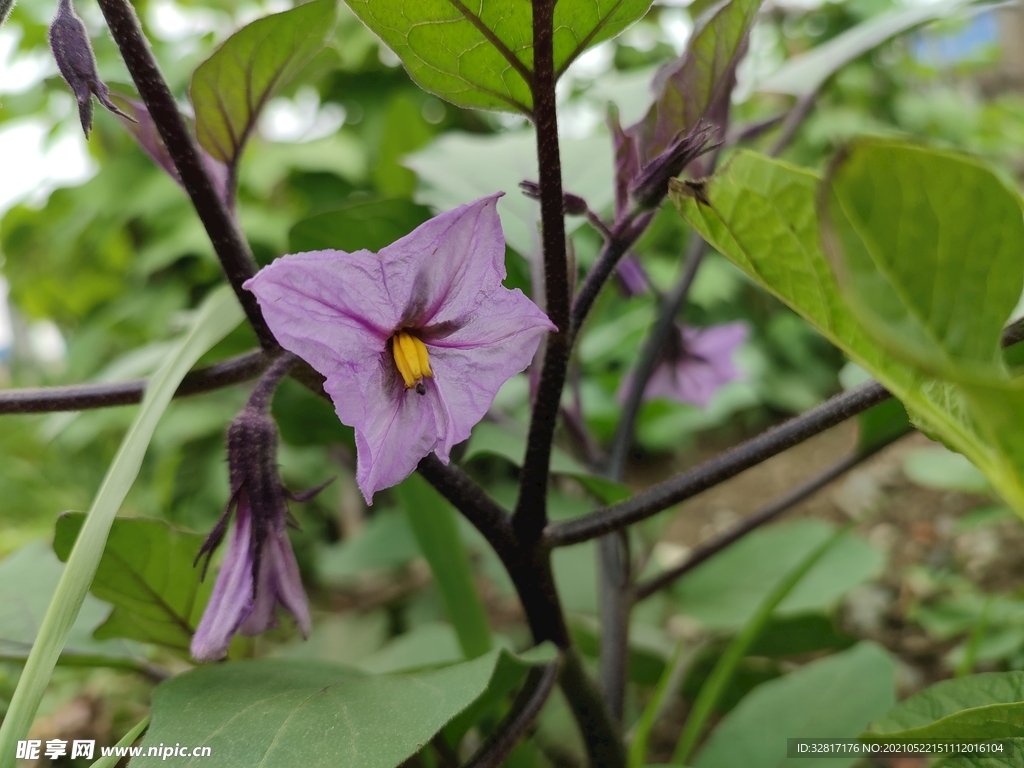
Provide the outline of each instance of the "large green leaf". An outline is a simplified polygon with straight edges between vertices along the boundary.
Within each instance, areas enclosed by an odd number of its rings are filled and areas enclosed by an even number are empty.
[[[355,670],[313,660],[262,660],[203,666],[161,684],[153,695],[152,724],[141,747],[162,743],[187,743],[208,746],[218,765],[245,766],[270,765],[280,768],[332,765],[338,768],[393,768],[421,749],[446,724],[485,693],[505,652],[496,650],[474,660],[442,669],[406,675],[369,676]],[[202,758],[169,758],[164,763],[169,766],[200,765]]]
[[[60,579],[63,567],[44,542],[35,542],[20,549],[0,561],[0,659],[25,659],[37,634],[44,614]],[[87,595],[61,652],[61,663],[107,666],[131,665],[137,651],[132,644],[119,641],[100,641],[93,638],[93,631],[108,615],[109,607],[93,596]]]
[[[745,623],[777,582],[800,560],[832,535],[832,526],[822,521],[810,519],[789,522],[759,529],[705,562],[677,582],[675,589],[682,611],[714,629],[734,629]],[[877,573],[884,563],[884,556],[864,539],[852,535],[844,538],[792,591],[777,608],[781,615],[794,615],[828,607],[848,591]]]
[[[91,588],[93,594],[115,606],[107,621],[96,630],[97,639],[127,638],[166,646],[187,653],[193,632],[199,621],[213,586],[212,577],[200,583],[200,569],[191,567],[204,536],[175,529],[162,521],[142,518],[119,518],[114,521]],[[66,560],[86,517],[80,513],[65,513],[58,518],[53,549],[62,561]]]
[[[531,113],[533,106],[531,87],[533,62],[532,3],[526,0],[345,0],[359,18],[400,57],[413,79],[424,89],[461,106]],[[559,0],[554,11],[554,65],[558,76],[587,48],[620,33],[646,12],[652,0]]]
[[[897,705],[886,714],[872,723],[865,737],[883,735],[887,737],[910,740],[927,739],[978,739],[1020,737],[1024,736],[1024,671],[983,673],[941,682],[915,694]]]
[[[235,165],[263,107],[283,85],[287,83],[323,45],[335,25],[337,13],[336,0],[315,0],[287,11],[258,19],[232,35],[213,55],[197,68],[193,77],[190,93],[196,116],[196,131],[199,142],[213,157],[231,166]]]
[[[824,183],[819,208],[823,244],[844,296],[859,321],[895,355],[947,379],[968,373],[1005,378],[999,336],[1024,287],[1024,221],[1019,198],[1003,181],[979,163],[967,157],[894,142],[870,140],[857,142],[839,155]]]
[[[1024,285],[1024,221],[1020,196],[991,171],[969,157],[893,142],[872,140],[855,143],[833,163],[819,199],[822,241],[849,307],[873,337],[895,357],[926,375],[934,375],[954,383],[988,452],[989,466],[978,464],[1005,498],[1024,514],[1024,390],[1021,380],[1012,380],[1003,360],[1000,342],[1002,328],[1016,305]]]
[[[9,768],[13,765],[16,743],[29,729],[52,672],[87,594],[100,561],[112,521],[138,474],[146,451],[158,423],[184,376],[203,355],[241,322],[244,315],[229,286],[224,285],[210,294],[198,312],[191,327],[150,380],[136,417],[126,435],[100,487],[44,617],[9,709],[0,730],[0,768]]]
[[[846,303],[819,243],[819,226],[815,203],[819,179],[812,172],[747,152],[740,152],[704,187],[710,206],[701,204],[677,184],[672,197],[683,216],[719,251],[768,291],[782,300],[901,400],[916,426],[967,456],[1018,509],[1024,509],[1024,493],[1014,468],[1014,452],[1024,455],[1014,444],[1006,447],[977,427],[965,391],[895,358],[868,334]],[[995,426],[1022,423],[1024,403],[977,384],[982,396],[991,396],[992,405],[983,415]],[[1016,430],[1001,435],[1011,441],[1024,439],[1024,431]],[[957,216],[971,215],[966,210]]]
[[[787,757],[787,738],[813,738],[825,735],[835,738],[854,738],[863,730],[866,723],[894,704],[895,666],[887,651],[872,643],[863,642],[848,650],[811,663],[788,675],[762,684],[745,697],[716,727],[694,761],[695,768],[771,768],[792,764]],[[843,757],[829,756],[825,758],[809,758],[798,762],[808,768],[847,768],[861,760],[859,756]]]

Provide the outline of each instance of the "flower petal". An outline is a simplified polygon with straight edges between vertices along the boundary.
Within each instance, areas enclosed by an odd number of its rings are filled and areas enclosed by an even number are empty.
[[[327,250],[285,256],[273,262],[244,284],[257,298],[269,326],[283,347],[301,357],[323,375],[329,377],[340,368],[370,363],[380,355],[400,318],[400,310],[389,300],[378,258],[369,251],[346,252]]]
[[[210,661],[222,658],[226,655],[232,637],[253,610],[252,552],[251,548],[252,516],[244,492],[239,498],[234,529],[229,539],[225,558],[209,601],[191,643],[191,654],[197,661]]]
[[[486,313],[474,316],[472,320],[453,332],[433,338],[428,329],[423,339],[428,349],[434,374],[433,380],[448,416],[447,429],[437,453],[445,462],[452,447],[470,436],[471,429],[482,419],[503,384],[530,364],[545,333],[557,329],[542,311],[520,291],[501,288],[487,298]]]
[[[239,633],[245,635],[255,635],[277,626],[276,607],[278,602],[294,616],[304,635],[308,636],[311,624],[307,601],[292,548],[286,531],[270,531],[263,546],[261,557],[255,603],[252,611],[238,629]]]
[[[442,323],[458,323],[475,310],[485,296],[499,288],[506,275],[504,263],[505,242],[496,208],[497,199],[504,193],[498,193],[439,215],[378,252],[390,301],[401,308],[401,324],[413,327]]]
[[[380,371],[373,371],[369,380],[358,377],[329,377],[325,383],[325,389],[332,399],[340,419],[354,427],[357,450],[357,483],[368,504],[372,504],[373,495],[377,491],[398,484],[412,473],[420,460],[442,443],[439,437],[447,431],[447,413],[440,401],[434,379],[424,379],[425,394],[421,395],[414,389],[406,389],[396,371],[384,369],[383,364]]]

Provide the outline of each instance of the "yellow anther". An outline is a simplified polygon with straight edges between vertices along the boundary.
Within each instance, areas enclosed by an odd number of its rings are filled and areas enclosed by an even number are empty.
[[[429,362],[429,356],[426,347],[421,340],[404,331],[399,331],[392,339],[392,350],[396,366],[404,381],[406,388],[416,388],[419,393],[424,395],[425,389],[422,383],[423,377],[433,377]]]

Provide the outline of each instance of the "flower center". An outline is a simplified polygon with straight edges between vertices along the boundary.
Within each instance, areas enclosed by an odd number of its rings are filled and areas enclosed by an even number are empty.
[[[392,351],[396,366],[403,379],[407,389],[415,388],[419,394],[424,395],[426,390],[422,380],[426,377],[433,377],[430,365],[428,352],[426,347],[421,340],[405,331],[400,331],[391,338]]]

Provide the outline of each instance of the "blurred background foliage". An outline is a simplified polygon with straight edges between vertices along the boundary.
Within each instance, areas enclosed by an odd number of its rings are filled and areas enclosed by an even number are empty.
[[[7,386],[31,386],[140,377],[151,372],[198,302],[221,280],[219,266],[184,193],[142,152],[114,116],[100,111],[89,142],[79,139],[73,100],[48,54],[45,32],[55,7],[44,0],[22,0],[0,37],[0,176],[8,175],[5,136],[29,123],[45,134],[44,151],[59,146],[83,153],[78,181],[55,189],[50,181],[8,208],[0,222],[0,273],[9,286],[10,341],[0,354],[0,377]],[[499,189],[506,191],[502,212],[509,243],[508,284],[530,292],[533,254],[530,206],[514,185],[531,174],[531,140],[522,119],[459,109],[419,90],[388,50],[343,7],[334,39],[268,107],[240,167],[239,219],[260,264],[296,250],[378,248],[409,231],[433,212]],[[303,528],[292,538],[319,617],[309,645],[297,648],[288,629],[255,641],[261,652],[314,654],[381,672],[458,659],[462,655],[395,494],[384,493],[366,510],[352,480],[353,439],[327,405],[288,381],[273,402],[283,438],[280,461],[287,484],[307,488],[337,474],[338,481],[297,512]],[[842,141],[859,134],[904,135],[981,154],[1019,182],[1024,170],[1024,71],[1018,10],[973,9],[893,40],[860,57],[830,80],[783,158],[819,169]],[[720,706],[726,712],[756,685],[789,672],[793,659],[850,647],[871,621],[839,627],[837,607],[854,590],[870,610],[872,589],[899,589],[909,623],[944,647],[943,675],[985,665],[1024,668],[1024,600],[998,579],[989,583],[951,560],[917,563],[893,577],[884,542],[872,534],[823,563],[808,594],[793,594],[741,668]],[[742,319],[752,332],[738,359],[744,378],[722,388],[707,409],[663,400],[644,404],[629,483],[640,486],[837,393],[844,360],[825,340],[715,254],[699,273],[684,320],[702,326]],[[636,610],[631,676],[641,689],[657,681],[678,637],[701,629],[708,637],[681,686],[684,696],[694,692],[757,602],[760,588],[821,538],[812,521],[796,521],[758,534]],[[86,508],[133,412],[129,407],[75,414],[4,416],[0,422],[0,558],[51,535],[59,512]],[[631,123],[645,107],[653,68],[678,55],[705,0],[654,6],[647,18],[577,61],[560,86],[567,186],[604,210],[610,209],[610,150],[603,122],[606,101],[615,99]],[[241,386],[172,403],[121,514],[159,518],[191,531],[208,531],[227,500],[223,430],[244,401],[248,387]],[[767,3],[755,29],[733,110],[733,128],[757,123],[791,106],[792,98],[755,92],[758,79],[789,59],[899,5],[891,0],[847,0],[843,2]],[[626,298],[611,288],[602,295],[577,353],[574,392],[594,441],[606,443],[618,417],[617,391],[655,314],[651,297]],[[141,0],[135,4],[166,75],[184,105],[191,71],[235,28],[279,6],[220,0]],[[61,669],[43,711],[55,717],[85,690],[102,692],[107,708],[101,727],[120,735],[137,716],[146,684],[113,672]],[[597,653],[594,546],[584,545],[555,553],[559,586],[582,649]],[[499,564],[469,525],[462,525],[495,631],[516,647],[529,639]],[[665,209],[635,250],[656,287],[666,291],[676,279],[687,235],[685,222]],[[936,493],[967,492],[972,514],[958,531],[996,530],[1007,518],[976,485],[956,485],[935,453],[907,463],[907,476]],[[134,93],[95,5],[81,2],[103,77],[118,93]],[[579,745],[563,738],[569,716],[557,699],[548,707],[537,738],[555,763],[579,753]],[[678,558],[682,544],[665,535],[671,513],[642,525],[640,551],[654,570]],[[483,450],[466,464],[503,503],[514,498],[514,466]],[[512,434],[527,417],[527,385],[520,376],[499,394],[495,420]],[[576,485],[566,479],[553,494],[555,516],[568,517],[592,506]],[[574,219],[573,250],[581,267],[593,260],[601,240]],[[211,361],[255,347],[252,332],[239,328],[205,358]],[[19,668],[0,663],[0,714]],[[582,446],[561,435],[565,450],[585,458]],[[766,151],[778,134],[770,130],[753,144]],[[980,617],[992,630],[973,640]]]

